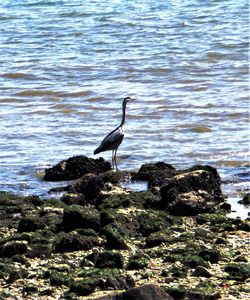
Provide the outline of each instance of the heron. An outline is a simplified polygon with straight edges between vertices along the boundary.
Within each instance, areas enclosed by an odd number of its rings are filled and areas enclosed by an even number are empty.
[[[116,167],[117,170],[117,165],[116,158],[117,150],[123,140],[124,136],[124,127],[126,115],[126,107],[127,103],[134,99],[130,97],[125,97],[122,104],[122,119],[120,125],[108,134],[103,140],[98,148],[94,150],[94,155],[99,153],[101,152],[108,151],[112,150],[112,168]]]

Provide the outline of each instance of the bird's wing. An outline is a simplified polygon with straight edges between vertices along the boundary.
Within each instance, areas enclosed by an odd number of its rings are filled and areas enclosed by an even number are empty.
[[[118,126],[120,127],[118,127],[107,135],[102,142],[101,145],[103,145],[107,143],[111,143],[116,141],[119,138],[121,138],[121,136],[124,136],[124,132],[122,128],[122,127]]]

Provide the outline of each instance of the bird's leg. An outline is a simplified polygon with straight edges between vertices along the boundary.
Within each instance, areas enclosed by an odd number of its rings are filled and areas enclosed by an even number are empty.
[[[116,157],[117,149],[115,149],[114,157],[114,161],[116,169],[117,170],[118,170],[117,166]]]
[[[112,150],[112,169],[114,169],[114,150]]]

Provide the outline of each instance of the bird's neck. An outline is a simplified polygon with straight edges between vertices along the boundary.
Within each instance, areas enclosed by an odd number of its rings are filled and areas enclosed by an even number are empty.
[[[122,118],[120,126],[121,127],[124,125],[126,116],[126,103],[127,102],[123,103],[123,111]]]

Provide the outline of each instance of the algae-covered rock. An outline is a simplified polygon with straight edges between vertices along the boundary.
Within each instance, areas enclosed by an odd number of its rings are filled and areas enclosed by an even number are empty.
[[[243,199],[238,201],[238,203],[242,204],[247,206],[250,205],[250,193],[246,193],[248,194],[244,195]]]
[[[59,272],[55,270],[51,270],[49,276],[50,284],[53,286],[59,286],[63,285],[68,286],[72,281],[72,279],[68,276],[69,275],[62,272]]]
[[[11,257],[17,254],[23,254],[27,252],[27,242],[25,241],[17,241],[13,240],[15,241],[9,241],[1,245],[0,246],[0,257]]]
[[[161,198],[159,203],[160,207],[171,211],[172,214],[181,215],[196,215],[201,212],[208,211],[211,204],[215,204],[222,199],[218,196],[221,196],[220,181],[214,174],[215,173],[202,169],[184,173],[175,176],[165,185],[160,189]]]
[[[99,213],[96,209],[89,207],[84,207],[77,205],[72,205],[64,209],[63,218],[61,223],[58,227],[66,232],[68,232],[74,230],[78,228],[93,229],[97,231],[101,230],[100,229],[100,217]]]
[[[58,238],[55,241],[53,246],[54,252],[60,252],[60,253],[76,251],[83,250],[88,250],[93,248],[93,247],[98,245],[99,243],[98,239],[96,237],[86,236],[80,235],[79,233],[75,232],[72,232],[68,233],[64,233],[60,234]]]
[[[144,269],[148,266],[150,258],[149,257],[149,256],[144,254],[140,252],[138,252],[130,256],[128,261],[127,268],[129,270],[135,270]]]
[[[118,252],[108,251],[103,251],[105,252],[93,253],[91,254],[86,257],[85,256],[85,260],[89,260],[93,262],[96,268],[112,268],[123,269],[124,267],[124,262],[122,254]]]
[[[226,265],[224,269],[229,275],[228,276],[229,279],[231,279],[239,281],[243,281],[250,277],[250,264],[246,263],[230,263]]]
[[[17,229],[18,232],[31,232],[35,231],[39,229],[43,229],[46,227],[46,223],[45,223],[44,219],[43,219],[38,216],[27,216],[20,220],[20,222]]]
[[[159,286],[155,284],[149,284],[141,286],[132,288],[131,288],[124,292],[113,295],[109,295],[97,298],[95,299],[98,300],[137,300],[141,299],[146,300],[173,300],[173,298],[169,295]]]
[[[107,247],[110,249],[115,249],[120,250],[124,249],[125,250],[130,250],[129,241],[130,240],[128,236],[124,231],[119,225],[115,223],[111,223],[111,224],[104,226],[102,230],[103,233],[106,238],[107,242]]]
[[[75,156],[65,160],[61,161],[56,165],[50,168],[45,169],[44,180],[48,181],[52,181],[71,180],[79,178],[87,173],[91,173],[98,174],[106,171],[111,170],[111,166],[109,162],[106,161],[102,158],[94,159],[83,156]]]

